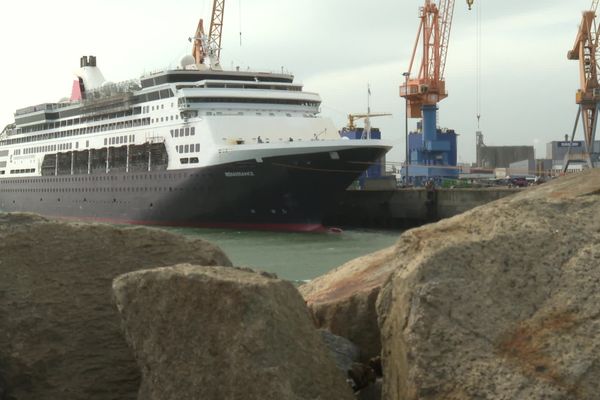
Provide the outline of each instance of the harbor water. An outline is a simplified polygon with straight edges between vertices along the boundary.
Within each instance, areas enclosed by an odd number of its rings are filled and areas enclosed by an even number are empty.
[[[276,273],[280,278],[299,282],[309,280],[324,274],[330,270],[339,266],[350,260],[393,245],[402,232],[396,231],[349,230],[338,233],[286,233],[208,229],[172,228],[168,230],[191,236],[199,237],[217,245],[225,252],[236,266],[245,267]]]

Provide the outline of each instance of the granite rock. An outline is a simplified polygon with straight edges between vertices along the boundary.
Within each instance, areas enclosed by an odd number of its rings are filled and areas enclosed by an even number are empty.
[[[0,214],[0,386],[3,386],[5,398],[13,400],[30,399],[43,400],[54,399],[136,399],[140,381],[140,373],[131,350],[121,332],[119,315],[112,301],[112,281],[117,275],[140,269],[184,263],[232,265],[223,252],[207,242],[155,229],[61,222],[29,214]]]
[[[361,361],[366,363],[369,359],[380,355],[381,347],[380,333],[377,320],[376,301],[382,286],[400,263],[396,256],[398,250],[393,246],[382,250],[353,260],[299,287],[299,289],[311,311],[316,327],[328,330],[334,334],[347,338],[358,346],[361,352]]]
[[[519,399],[588,400],[597,399],[600,376],[600,194],[600,169],[562,178],[483,206],[456,217],[406,232],[401,237],[396,256],[401,265],[381,291],[377,305],[383,348],[384,398],[408,400]]]
[[[143,400],[215,399],[224,400],[240,399],[257,400],[353,399],[352,394],[341,373],[336,368],[319,334],[312,324],[302,297],[291,283],[237,268],[200,267],[187,264],[129,273],[115,279],[113,286],[115,300],[122,317],[124,330],[142,371],[143,377],[138,399]]]

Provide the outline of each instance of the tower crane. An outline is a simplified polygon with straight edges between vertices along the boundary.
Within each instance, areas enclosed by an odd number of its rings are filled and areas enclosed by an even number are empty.
[[[211,69],[221,69],[220,62],[220,57],[222,33],[224,13],[225,0],[214,0],[208,37],[204,30],[203,19],[200,19],[193,42],[192,54],[197,65],[205,65],[206,58],[208,57]]]
[[[593,0],[590,10],[584,11],[577,35],[572,49],[568,51],[567,56],[569,60],[579,60],[580,86],[576,94],[576,103],[579,105],[568,151],[565,157],[563,172],[567,171],[570,161],[570,152],[580,116],[581,116],[584,133],[585,145],[585,155],[589,167],[594,168],[594,160],[593,160],[595,136],[600,106],[600,84],[598,80],[599,70],[597,55],[599,40],[599,35],[596,17],[599,0]]]

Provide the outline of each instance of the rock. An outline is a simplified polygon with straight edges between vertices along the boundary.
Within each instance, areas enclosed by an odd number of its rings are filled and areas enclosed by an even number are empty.
[[[354,382],[353,388],[356,392],[367,387],[370,385],[375,383],[376,379],[376,375],[372,368],[364,364],[360,363],[353,363],[351,367],[348,371],[348,377]]]
[[[314,320],[317,327],[326,329],[337,335],[347,338],[358,346],[361,351],[361,361],[366,362],[372,357],[379,356],[381,349],[380,335],[375,304],[381,287],[400,263],[396,256],[398,250],[394,246],[351,261],[299,287],[300,291],[313,315]]]
[[[180,265],[171,267],[134,272],[118,277],[113,284],[115,300],[122,317],[124,329],[143,373],[139,396],[139,400],[212,399],[278,400],[283,399],[352,399],[351,391],[328,354],[325,346],[311,322],[303,300],[292,283],[237,269],[231,268]]]
[[[347,339],[333,334],[325,329],[318,329],[322,339],[334,360],[337,367],[342,373],[343,375],[347,374],[347,371],[351,369],[353,363],[359,360],[360,352],[357,346],[355,345]]]
[[[383,343],[382,358],[385,377],[383,398],[408,400],[461,399],[597,399],[600,374],[600,222],[600,169],[557,180],[483,206],[451,219],[406,232],[401,238],[396,256],[402,265],[382,290],[377,303]]]
[[[28,214],[0,214],[0,376],[3,381],[6,399],[70,399],[135,399],[140,381],[140,373],[132,353],[121,331],[119,315],[112,301],[112,279],[123,273],[149,267],[172,265],[181,262],[230,265],[230,261],[218,248],[206,242],[159,230],[144,228],[60,222]]]
[[[355,398],[358,400],[382,400],[382,380],[377,378],[376,382],[359,391],[355,393]]]
[[[381,358],[382,357],[378,356],[370,359],[368,363],[369,367],[371,367],[375,373],[377,377],[381,377],[383,376],[382,363]]]

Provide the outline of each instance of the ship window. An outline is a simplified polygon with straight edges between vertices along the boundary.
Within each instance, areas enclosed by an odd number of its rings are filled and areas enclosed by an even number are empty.
[[[171,137],[174,137],[174,130],[170,130],[170,133]]]
[[[179,137],[179,129],[175,129],[175,137]]]
[[[181,165],[182,164],[188,164],[189,162],[189,158],[180,158]]]
[[[178,120],[179,118],[179,116],[177,115],[175,115],[175,119]]]
[[[164,104],[162,104],[161,107],[161,109],[164,109]]]
[[[171,114],[170,119],[172,122],[174,118]]]
[[[193,137],[195,134],[195,127],[191,127],[190,135],[191,134]]]
[[[107,143],[107,138],[104,138],[104,144],[106,147]]]
[[[189,145],[186,144],[184,148],[184,152],[187,153],[189,152]]]
[[[186,127],[185,130],[185,136],[189,136],[190,131],[189,127]]]
[[[195,145],[195,151],[198,152],[200,151],[200,144],[198,143],[196,144]]]
[[[199,159],[197,157],[193,157],[189,159],[190,163],[199,163]]]

